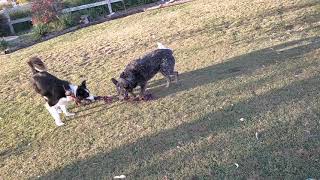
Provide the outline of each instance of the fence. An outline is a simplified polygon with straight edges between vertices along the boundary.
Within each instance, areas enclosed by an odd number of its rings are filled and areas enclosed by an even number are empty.
[[[13,8],[2,10],[0,12],[1,15],[2,13],[7,20],[7,25],[9,26],[11,34],[15,34],[15,29],[14,31],[13,25],[16,24],[24,22],[31,21],[32,19],[31,17],[27,17],[14,20],[11,20],[10,15],[10,13],[19,12],[17,11],[22,11],[31,10],[31,4],[24,4],[22,5],[13,7]]]
[[[11,34],[15,34],[15,31],[13,25],[15,24],[32,21],[32,19],[31,17],[27,17],[14,20],[11,20],[10,16],[10,12],[11,13],[19,11],[31,10],[31,4],[29,3],[30,4],[26,4],[13,7],[14,8],[7,9],[0,11],[0,14],[3,14],[4,16],[7,20],[7,25],[9,26]],[[125,9],[125,5],[124,0],[103,0],[105,1],[101,1],[89,4],[64,9],[60,12],[64,13],[68,13],[81,10],[107,5],[108,8],[110,13],[112,14],[113,12],[111,4],[114,3],[118,2],[122,2]]]

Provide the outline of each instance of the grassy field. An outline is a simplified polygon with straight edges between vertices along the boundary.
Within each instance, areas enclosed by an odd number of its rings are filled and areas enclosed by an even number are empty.
[[[79,30],[10,54],[0,56],[0,179],[111,179],[115,176],[123,174],[129,179],[293,179],[320,178],[320,69],[320,2],[316,0],[271,0],[267,1],[255,0],[198,0],[187,4],[146,12]],[[35,55],[41,57],[47,65],[50,72],[61,78],[77,84],[86,78],[90,90],[98,95],[115,95],[115,88],[109,79],[118,76],[130,60],[156,48],[158,40],[173,49],[177,61],[176,68],[180,73],[180,82],[166,90],[164,78],[158,75],[149,83],[148,90],[158,98],[154,101],[139,103],[117,102],[109,105],[99,102],[83,107],[72,106],[70,111],[78,113],[74,118],[64,118],[65,126],[56,127],[52,118],[44,107],[44,100],[34,92],[29,83],[31,73],[26,64],[28,58]]]

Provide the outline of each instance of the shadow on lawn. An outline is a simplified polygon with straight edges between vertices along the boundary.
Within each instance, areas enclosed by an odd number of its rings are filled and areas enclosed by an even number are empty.
[[[77,119],[84,117],[87,117],[100,112],[104,111],[109,110],[117,106],[124,104],[126,102],[120,102],[116,104],[112,105],[108,103],[103,102],[99,102],[99,103],[92,105],[81,107],[81,109],[77,111],[75,111],[76,115],[73,117],[69,117],[68,116],[67,121],[69,121]],[[86,113],[79,115],[77,114],[82,112],[86,112]]]
[[[191,142],[195,142],[210,135],[234,129],[240,126],[239,121],[235,120],[241,117],[248,117],[248,124],[254,123],[250,118],[265,112],[271,112],[276,110],[283,105],[303,99],[308,99],[312,100],[320,89],[320,81],[319,77],[315,77],[308,79],[299,81],[287,86],[253,98],[236,104],[221,110],[207,114],[201,118],[188,123],[183,124],[175,128],[162,131],[153,135],[140,138],[136,142],[118,147],[109,152],[103,153],[99,153],[89,158],[73,162],[69,165],[49,172],[39,179],[74,179],[111,178],[115,175],[123,174],[125,171],[128,178],[142,178],[139,176],[154,175],[164,175],[176,169],[169,166],[167,163],[162,169],[161,163],[167,162],[154,162],[152,158],[178,146],[186,145]],[[186,87],[180,87],[165,94],[163,96],[213,82],[230,77],[246,73],[250,73],[264,65],[266,66],[280,61],[284,61],[294,57],[300,56],[315,49],[319,48],[318,38],[311,38],[305,40],[286,43],[272,48],[275,50],[266,49],[247,54],[233,59],[222,64],[182,74],[181,84]],[[131,172],[128,172],[128,168],[134,166],[137,168]],[[275,52],[283,48],[288,48],[279,54]],[[311,41],[306,45],[299,44],[306,41]],[[185,160],[178,163],[190,163]],[[241,71],[232,72],[239,68]],[[217,170],[213,174],[222,172]],[[174,162],[171,166],[177,166]],[[296,45],[300,45],[298,47],[291,47]],[[196,77],[197,81],[193,80]]]
[[[189,178],[178,177],[184,179],[200,180],[207,179],[306,179],[309,177],[315,178],[319,177],[320,166],[318,161],[320,157],[319,138],[320,125],[318,121],[318,116],[309,117],[313,115],[302,113],[301,115],[286,122],[275,120],[271,126],[264,129],[259,136],[259,141],[255,137],[255,128],[247,132],[240,131],[228,132],[230,138],[222,139],[211,132],[212,141],[207,141],[191,151],[179,151],[170,157],[146,163],[134,170],[128,173],[129,177],[140,179],[146,176],[153,176],[162,177],[166,176],[170,179],[176,179],[177,176],[173,177],[171,175],[186,167],[192,172],[183,171],[187,174],[181,173],[179,175],[184,175]],[[279,92],[275,91],[262,98],[271,98]],[[312,78],[313,82],[319,83],[320,79],[318,78]],[[309,128],[302,125],[306,122],[310,122]],[[225,159],[225,152],[229,153],[229,159]],[[247,124],[244,125],[239,123],[239,127],[247,127]],[[296,87],[290,85],[288,91]],[[298,86],[302,85],[307,82],[300,82]],[[235,163],[239,164],[239,168],[236,168]],[[311,96],[310,101],[314,100]],[[198,161],[192,163],[192,160]]]
[[[9,148],[2,151],[0,151],[0,168],[1,166],[1,162],[4,162],[4,160],[12,156],[16,156],[22,154],[23,154],[24,151],[32,149],[31,148],[30,143],[32,142],[30,141],[24,141],[20,143],[15,147]]]
[[[264,49],[256,51],[237,57],[232,58],[223,63],[211,66],[193,71],[183,73],[179,75],[179,85],[175,85],[174,82],[171,87],[167,89],[164,87],[165,83],[163,79],[156,81],[150,82],[149,89],[155,96],[160,97],[164,97],[178,92],[188,90],[200,86],[216,82],[217,81],[246,74],[250,74],[257,70],[266,66],[286,61],[290,61],[290,59],[303,55],[316,49],[320,48],[320,37],[314,37],[301,40],[293,41],[269,48]]]

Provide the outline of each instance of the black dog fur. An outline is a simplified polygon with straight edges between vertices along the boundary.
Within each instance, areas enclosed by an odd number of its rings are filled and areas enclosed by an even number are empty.
[[[162,45],[157,44],[159,45],[159,49],[153,51],[147,54],[141,58],[134,60],[127,65],[125,69],[121,74],[119,79],[117,80],[114,78],[111,79],[116,86],[117,91],[120,99],[127,98],[129,93],[135,97],[133,91],[137,86],[141,86],[140,97],[145,97],[145,92],[146,86],[148,81],[152,78],[159,72],[167,79],[167,83],[166,87],[169,87],[171,82],[171,76],[175,76],[175,82],[179,81],[178,80],[178,72],[174,71],[175,63],[175,59],[173,55],[173,50],[166,48]]]
[[[58,126],[63,125],[60,119],[59,110],[62,110],[67,116],[75,114],[67,112],[66,108],[67,102],[74,100],[78,101],[85,100],[95,100],[96,97],[90,95],[89,91],[86,86],[86,81],[84,81],[78,86],[73,85],[67,81],[62,80],[47,72],[47,70],[43,62],[38,57],[32,57],[27,63],[30,67],[33,74],[31,79],[31,83],[35,91],[39,94],[43,96],[47,103],[46,107],[55,120],[55,121]]]

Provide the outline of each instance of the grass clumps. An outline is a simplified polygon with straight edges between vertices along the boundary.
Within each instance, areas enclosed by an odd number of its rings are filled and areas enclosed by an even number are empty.
[[[2,51],[6,50],[9,45],[5,40],[1,39],[0,40],[0,51]]]

